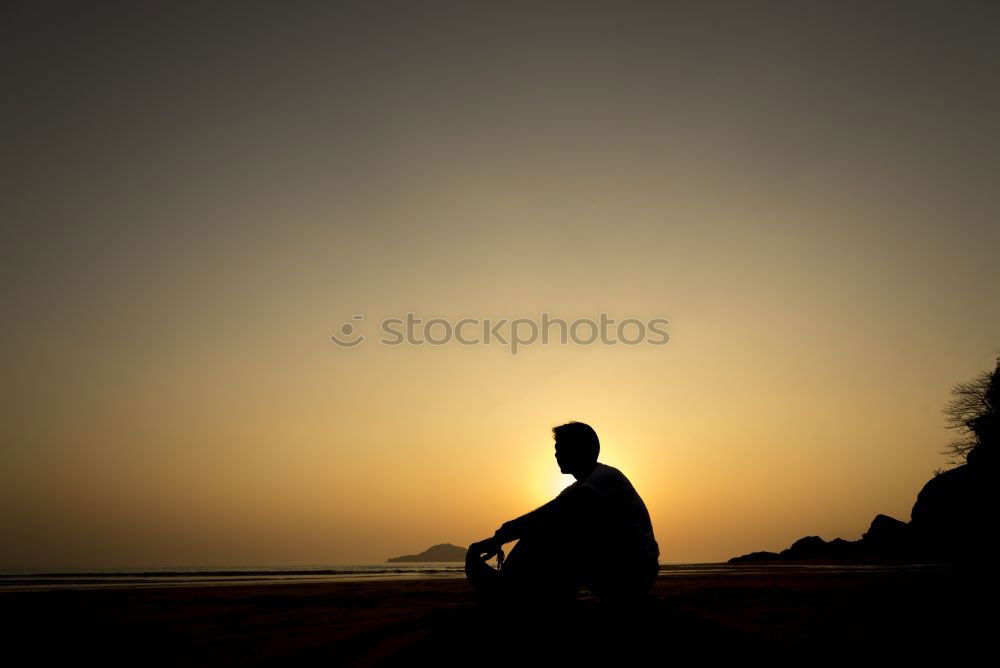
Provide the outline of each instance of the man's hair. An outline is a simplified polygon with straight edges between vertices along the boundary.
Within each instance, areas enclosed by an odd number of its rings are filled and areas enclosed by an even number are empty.
[[[577,448],[592,455],[592,459],[596,461],[600,451],[600,445],[598,437],[593,428],[582,422],[573,421],[557,426],[552,429],[555,440],[572,448]]]

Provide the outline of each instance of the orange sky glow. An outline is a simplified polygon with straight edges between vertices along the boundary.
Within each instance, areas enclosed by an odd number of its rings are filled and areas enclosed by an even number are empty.
[[[550,429],[571,419],[590,423],[602,439],[601,461],[622,469],[648,504],[663,562],[714,562],[755,550],[780,550],[804,535],[857,539],[878,512],[906,520],[920,486],[946,461],[943,409],[951,386],[993,366],[1000,341],[998,190],[1000,143],[995,24],[944,3],[866,14],[832,5],[825,11],[732,4],[581,4],[571,13],[515,5],[382,9],[333,4],[300,11],[159,9],[115,17],[39,7],[14,17],[18,70],[12,81],[4,220],[3,436],[0,448],[0,568],[335,564],[379,561],[444,542],[466,545],[549,499],[573,480],[557,472]],[[527,345],[515,355],[502,345],[382,346],[377,323],[410,312],[425,318],[665,318],[667,345]],[[352,321],[367,339],[354,349],[340,348],[328,338]]]

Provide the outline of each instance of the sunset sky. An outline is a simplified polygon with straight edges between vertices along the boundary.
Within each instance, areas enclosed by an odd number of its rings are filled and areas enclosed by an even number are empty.
[[[942,2],[441,3],[236,3],[231,11],[172,3],[5,3],[0,15],[2,62],[2,395],[0,403],[0,568],[331,564],[379,561],[447,541],[465,546],[546,501],[572,481],[556,467],[550,427],[573,419],[590,423],[602,439],[601,459],[627,474],[649,507],[663,562],[717,561],[755,550],[780,550],[804,535],[858,539],[878,512],[906,520],[920,486],[946,463],[943,415],[951,386],[993,367],[1000,348],[1000,87],[1000,12],[993,2]],[[378,343],[378,321],[411,313],[424,318],[662,318],[670,320],[668,345],[530,345],[513,355],[502,345],[385,346]],[[329,340],[348,322],[368,338],[353,349]]]

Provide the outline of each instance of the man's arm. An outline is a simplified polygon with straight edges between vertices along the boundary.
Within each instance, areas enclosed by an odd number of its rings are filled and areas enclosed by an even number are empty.
[[[513,520],[504,523],[495,533],[493,539],[500,545],[520,538],[527,534],[548,529],[556,524],[566,526],[576,522],[586,524],[587,518],[593,515],[599,500],[599,494],[590,488],[577,486],[558,496],[542,506]]]

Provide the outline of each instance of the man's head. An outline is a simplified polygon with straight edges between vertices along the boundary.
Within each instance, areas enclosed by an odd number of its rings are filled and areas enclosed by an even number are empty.
[[[555,441],[555,455],[561,472],[570,474],[591,469],[597,461],[600,449],[599,440],[596,433],[589,425],[575,421],[552,428]]]

